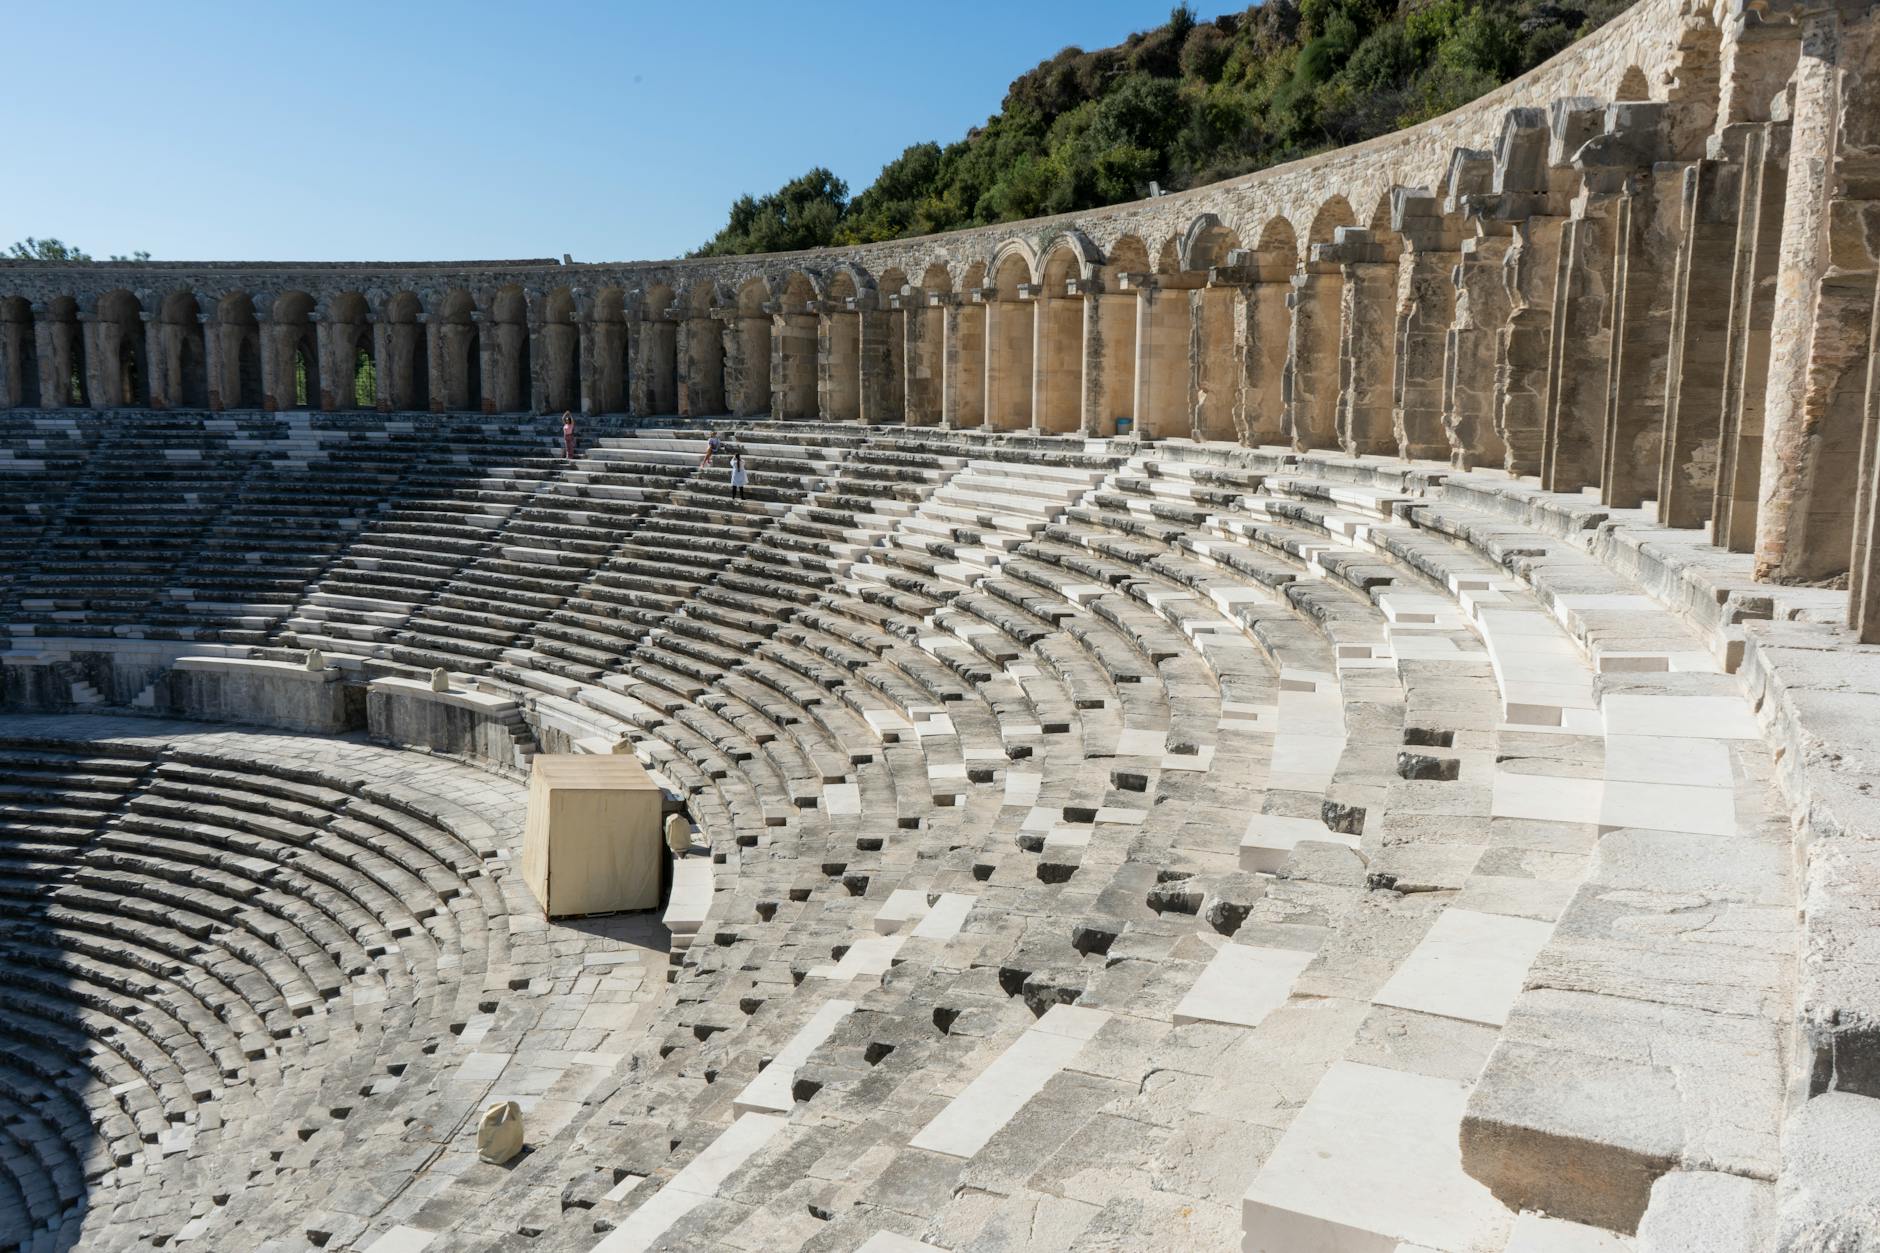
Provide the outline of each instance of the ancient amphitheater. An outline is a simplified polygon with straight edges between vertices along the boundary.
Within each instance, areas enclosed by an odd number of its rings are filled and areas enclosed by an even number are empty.
[[[829,253],[612,265],[0,264],[0,662],[0,1247],[43,1250],[1201,1250],[1277,1253],[1717,1253],[1880,1248],[1880,581],[1872,578],[1880,421],[1880,17],[1870,0],[1647,0],[1558,59],[1462,111],[1379,141],[1243,179],[1087,215]],[[527,777],[534,754],[636,754],[695,827],[663,910],[547,923],[518,869]],[[504,1099],[524,1110],[526,1150],[502,1166],[478,1159],[476,1119]],[[709,427],[749,458],[748,500],[700,457]],[[560,454],[561,409],[582,414],[576,456]]]

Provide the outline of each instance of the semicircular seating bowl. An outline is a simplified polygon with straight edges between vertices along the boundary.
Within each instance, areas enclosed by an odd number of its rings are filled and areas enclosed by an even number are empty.
[[[0,816],[0,1216],[33,1247],[450,1250],[1216,1248],[1505,1253],[1818,1248],[1874,1225],[1880,1106],[1870,725],[1880,690],[1871,150],[1880,8],[1642,0],[1527,76],[1398,136],[1180,193],[1063,217],[808,253],[585,265],[0,264],[0,672],[9,709]],[[697,828],[661,920],[542,922],[510,873],[521,778],[537,751],[634,752]],[[369,729],[471,759],[150,720],[282,713],[260,676],[366,702]],[[523,1105],[529,1152],[506,1168],[477,1162],[465,1119],[499,1094]],[[316,376],[351,344],[372,356],[378,413]],[[751,482],[733,501],[725,456],[703,465],[708,426],[745,450]],[[321,411],[281,405],[298,352]],[[402,774],[460,809],[391,802]],[[663,979],[641,977],[628,940],[667,952]],[[547,415],[583,410],[574,457]]]
[[[360,1249],[397,1227],[480,1248],[532,1231],[545,1247],[858,1247],[881,1232],[996,1247],[1049,1215],[1071,1245],[1226,1247],[1262,1230],[1304,1241],[1351,1227],[1444,1248],[1513,1249],[1545,1237],[1593,1246],[1683,1202],[1661,1178],[1770,1190],[1780,1173],[1781,1053],[1723,1062],[1733,1042],[1778,1039],[1794,1008],[1784,929],[1787,833],[1749,708],[1695,633],[1573,542],[1498,513],[1495,482],[1369,459],[1172,443],[1128,452],[956,432],[742,423],[756,469],[748,502],[729,503],[686,430],[625,432],[565,466],[497,444],[454,470],[457,496],[416,474],[368,515],[254,652],[289,661],[314,644],[380,673],[442,665],[529,710],[625,740],[688,806],[708,857],[709,902],[675,939],[675,967],[572,1103],[516,1089],[551,1121],[519,1180],[460,1174],[466,1148],[423,1110],[448,1176],[392,1154],[385,1196],[303,1198],[306,1168],[250,1177],[246,1199],[131,1219],[113,1179],[131,1168],[282,1157],[282,1128],[203,1112],[288,1099],[290,1132],[398,1126],[409,1114],[374,1110],[386,1058],[465,1117],[464,1091],[423,1048],[481,1021],[506,1042],[451,1053],[459,1073],[504,1063],[565,1075],[575,1008],[522,1012],[492,981],[531,936],[579,957],[592,937],[530,918],[492,845],[389,809],[352,776],[134,743],[15,738],[0,748],[10,799],[0,894],[30,922],[7,926],[9,1032],[0,1095],[56,1094],[6,1122],[20,1151],[7,1204],[40,1227],[82,1205],[86,1239],[300,1229]],[[1675,1026],[1690,1052],[1651,1063],[1681,1119],[1732,1101],[1759,1113],[1685,1162],[1640,1168],[1630,1117],[1575,1104],[1579,1071],[1633,1064],[1616,1039]],[[1584,1209],[1523,1214],[1533,1168],[1575,1154]],[[390,563],[418,601],[349,608],[350,582]],[[1699,840],[1716,872],[1667,890]],[[1697,893],[1703,936],[1663,931]],[[583,1005],[594,988],[556,979],[554,990]]]

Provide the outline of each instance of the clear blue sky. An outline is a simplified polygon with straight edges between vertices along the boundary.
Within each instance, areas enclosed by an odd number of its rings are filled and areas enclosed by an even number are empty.
[[[147,248],[158,259],[338,260],[469,259],[572,255],[583,262],[676,256],[716,232],[737,193],[761,193],[819,163],[860,190],[910,142],[955,139],[996,110],[1010,79],[1068,44],[1100,48],[1165,20],[1172,0],[931,0],[915,5],[852,2],[623,4],[334,2],[313,5],[195,0],[159,4],[96,0],[11,5],[0,63],[10,118],[0,209],[0,249],[27,235],[59,237],[98,256]]]

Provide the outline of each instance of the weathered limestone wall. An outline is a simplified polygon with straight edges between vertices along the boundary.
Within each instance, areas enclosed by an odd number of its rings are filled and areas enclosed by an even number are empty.
[[[1873,315],[1880,278],[1880,49],[1872,0],[1647,0],[1538,70],[1453,113],[1400,133],[1221,184],[1108,209],[863,247],[751,257],[582,265],[529,261],[386,265],[0,263],[0,406],[536,410],[700,416],[726,413],[1099,435],[1127,418],[1142,437],[1270,442],[1497,467],[1625,508],[1652,502],[1667,522],[1711,525],[1718,544],[1755,553],[1761,577],[1793,582],[1853,581],[1864,636],[1880,640],[1880,593],[1864,575],[1875,518]],[[352,380],[364,360],[377,366],[376,391],[360,396]]]

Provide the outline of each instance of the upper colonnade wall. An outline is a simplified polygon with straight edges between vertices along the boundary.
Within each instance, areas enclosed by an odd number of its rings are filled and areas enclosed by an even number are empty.
[[[371,317],[394,316],[387,308],[401,293],[415,295],[427,314],[437,315],[453,292],[467,292],[483,312],[507,286],[521,287],[532,315],[560,288],[572,293],[578,317],[607,320],[640,312],[645,293],[662,285],[698,304],[729,308],[752,278],[761,281],[767,299],[787,293],[792,275],[805,275],[817,299],[840,268],[850,267],[859,293],[879,290],[878,278],[898,270],[908,285],[932,291],[942,266],[950,291],[960,292],[994,271],[994,261],[1013,251],[1024,260],[1030,283],[1041,281],[1045,255],[1068,238],[1079,253],[1079,278],[1110,262],[1120,240],[1140,241],[1153,266],[1203,269],[1224,262],[1224,248],[1279,243],[1299,262],[1338,225],[1387,226],[1392,188],[1419,188],[1444,196],[1458,148],[1490,155],[1511,108],[1547,108],[1556,100],[1579,96],[1595,102],[1631,98],[1642,86],[1652,100],[1679,105],[1680,146],[1696,157],[1717,118],[1720,32],[1733,21],[1731,0],[1706,5],[1687,0],[1645,0],[1530,73],[1447,115],[1387,136],[1193,190],[1112,207],[873,245],[737,257],[565,265],[549,259],[420,263],[167,262],[93,263],[0,262],[0,319],[21,316],[11,310],[72,298],[79,314],[99,314],[99,300],[119,291],[132,293],[148,316],[179,289],[194,293],[206,317],[228,296],[249,295],[260,318],[273,316],[272,302],[291,294],[311,295],[318,316],[340,295],[361,294]],[[1216,245],[1209,257],[1192,246],[1205,235]],[[1767,98],[1745,103],[1749,117]]]

